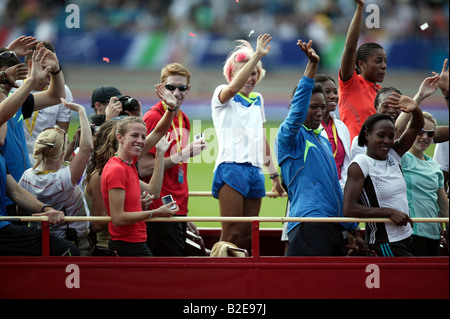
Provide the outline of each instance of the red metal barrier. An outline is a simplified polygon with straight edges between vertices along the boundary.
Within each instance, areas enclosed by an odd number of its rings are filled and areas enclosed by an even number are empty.
[[[252,256],[244,258],[178,257],[153,257],[149,258],[127,257],[49,257],[48,233],[43,236],[43,257],[0,257],[0,299],[32,298],[37,299],[49,298],[54,299],[97,299],[234,299],[298,299],[302,298],[347,299],[449,299],[449,262],[448,257],[303,257],[263,256],[260,252],[260,243],[267,240],[266,235],[272,240],[277,237],[277,243],[274,247],[278,251],[284,247],[279,241],[281,231],[276,232],[259,230],[259,221],[252,221]],[[47,233],[48,229],[43,222],[43,228]]]
[[[57,299],[62,298],[139,299],[143,298],[160,299],[213,299],[217,298],[284,299],[312,298],[337,299],[369,299],[373,298],[390,299],[449,299],[448,258],[441,257],[429,258],[342,257],[247,257],[246,258],[170,257],[136,258],[138,257],[0,257],[0,299],[19,298],[46,298]],[[377,268],[379,285],[375,285],[373,268]]]

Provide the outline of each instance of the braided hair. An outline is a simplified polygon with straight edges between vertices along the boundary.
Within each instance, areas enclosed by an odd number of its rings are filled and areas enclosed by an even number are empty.
[[[377,110],[380,103],[380,98],[381,94],[388,92],[394,92],[400,94],[398,95],[402,95],[401,91],[396,88],[392,87],[383,87],[378,91],[374,100],[374,104],[375,110]]]

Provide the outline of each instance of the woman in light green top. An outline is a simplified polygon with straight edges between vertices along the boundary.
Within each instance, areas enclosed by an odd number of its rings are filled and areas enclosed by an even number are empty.
[[[408,152],[402,156],[402,168],[407,187],[407,191],[410,213],[410,217],[424,218],[427,217],[448,217],[448,200],[444,189],[442,169],[438,163],[424,153],[431,143],[435,134],[436,128],[436,122],[430,113],[423,112],[425,123],[423,128],[416,138],[415,142]],[[439,251],[441,224],[436,223],[414,223],[413,231],[413,237],[415,250],[415,254],[419,256],[429,256],[438,255]]]

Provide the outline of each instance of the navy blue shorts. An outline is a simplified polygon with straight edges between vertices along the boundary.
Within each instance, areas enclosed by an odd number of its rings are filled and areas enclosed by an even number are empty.
[[[219,190],[226,184],[241,194],[246,198],[260,198],[265,197],[266,193],[265,188],[265,179],[261,168],[253,166],[249,163],[228,163],[224,162],[219,165],[214,173],[212,191],[213,196],[217,199]]]

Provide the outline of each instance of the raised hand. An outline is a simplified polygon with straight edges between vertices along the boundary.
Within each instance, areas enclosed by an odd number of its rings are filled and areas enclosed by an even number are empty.
[[[36,48],[36,49],[33,53],[32,60],[32,64],[30,76],[27,81],[33,81],[39,84],[39,83],[43,82],[46,83],[46,79],[52,67],[53,66],[48,66],[44,67],[43,63],[45,58],[46,53],[46,49],[43,47],[42,43],[39,43]]]
[[[317,54],[312,47],[312,40],[310,40],[307,44],[306,42],[302,42],[302,40],[298,40],[297,43],[297,44],[299,47],[305,54],[308,58],[311,63],[318,64],[320,60],[319,56]]]
[[[32,48],[36,45],[36,38],[32,36],[28,36],[22,35],[10,43],[7,48],[12,51],[13,51],[18,55],[16,56],[22,57],[32,52]]]
[[[262,57],[266,55],[270,52],[271,47],[272,46],[268,45],[272,39],[270,36],[271,35],[266,33],[258,36],[257,41],[257,45],[255,53],[260,57]]]
[[[78,112],[81,110],[84,110],[84,106],[81,105],[76,103],[71,102],[67,102],[65,99],[61,98],[61,101],[63,105],[73,111]]]
[[[50,71],[53,72],[57,72],[59,69],[59,62],[57,57],[55,53],[44,47],[43,43],[41,42],[40,41],[36,47],[36,49],[44,50],[44,53],[43,58],[41,62],[44,68],[45,67],[50,67]]]
[[[440,75],[440,79],[438,83],[438,86],[445,95],[448,95],[449,89],[449,76],[448,59],[445,59],[442,70]],[[434,75],[437,75],[437,73],[433,72]]]
[[[155,85],[155,89],[156,93],[160,99],[164,101],[171,109],[173,109],[177,107],[177,101],[175,97],[170,91],[165,88],[164,84],[158,83],[160,84]]]
[[[170,145],[170,142],[168,140],[168,135],[171,133],[167,133],[167,135],[162,137],[159,141],[155,146],[157,150],[158,151],[162,152],[164,154],[168,149]]]
[[[26,78],[28,71],[27,66],[23,63],[12,66],[5,70],[6,80],[7,84],[11,87],[19,88],[18,87],[18,86],[15,82],[18,80],[22,80]]]
[[[430,96],[437,90],[440,79],[440,75],[437,74],[432,77],[427,77],[422,83],[419,89],[419,90],[418,94],[424,99]]]
[[[416,102],[411,98],[405,95],[401,95],[395,92],[391,94],[387,100],[388,105],[393,108],[402,109],[400,110],[406,113],[410,113],[414,111],[418,106]]]

